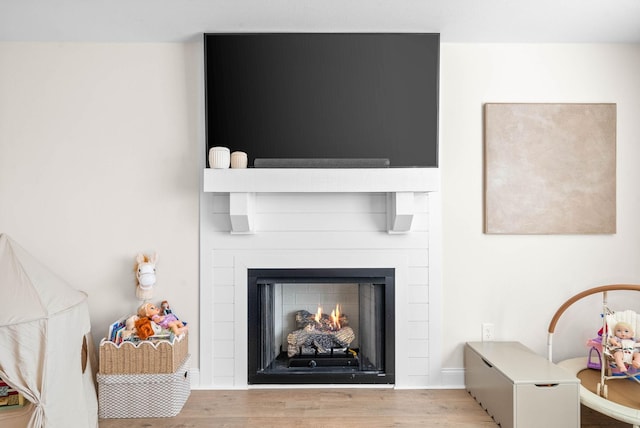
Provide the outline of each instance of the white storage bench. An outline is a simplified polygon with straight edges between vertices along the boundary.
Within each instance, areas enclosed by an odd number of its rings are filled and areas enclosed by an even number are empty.
[[[464,349],[465,381],[466,389],[502,428],[561,428],[580,427],[580,398],[579,394],[580,380],[575,376],[544,358],[518,342],[488,342],[468,342]]]

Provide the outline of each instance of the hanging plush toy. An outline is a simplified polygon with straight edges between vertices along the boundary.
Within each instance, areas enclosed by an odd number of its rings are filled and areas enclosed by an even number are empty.
[[[136,258],[136,262],[135,269],[137,281],[136,292],[136,297],[140,300],[145,301],[151,299],[153,296],[153,287],[156,282],[156,264],[158,257],[157,253],[154,253],[152,257],[139,253]]]

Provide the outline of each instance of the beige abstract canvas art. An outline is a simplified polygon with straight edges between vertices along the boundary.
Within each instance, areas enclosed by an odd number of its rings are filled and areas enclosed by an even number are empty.
[[[484,110],[485,132],[484,174],[485,234],[612,234],[616,232],[616,105],[609,103],[597,104],[487,103]]]

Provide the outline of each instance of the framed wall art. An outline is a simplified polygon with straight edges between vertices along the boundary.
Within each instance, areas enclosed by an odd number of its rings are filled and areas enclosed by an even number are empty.
[[[484,232],[490,234],[612,234],[616,232],[616,103],[575,103],[571,104],[553,103],[486,103],[484,107]]]

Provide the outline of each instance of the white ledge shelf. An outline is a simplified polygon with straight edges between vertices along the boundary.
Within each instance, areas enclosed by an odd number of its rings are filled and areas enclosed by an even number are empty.
[[[414,213],[414,194],[439,191],[440,185],[440,176],[438,168],[370,168],[352,169],[348,168],[328,169],[312,168],[306,169],[290,168],[206,169],[204,171],[203,192],[226,193],[230,194],[230,213],[232,233],[241,234],[250,234],[255,232],[255,194],[260,193],[387,193],[387,220],[389,233],[409,233]]]

